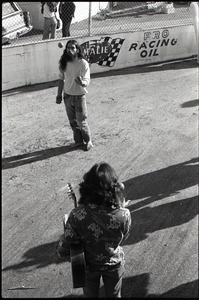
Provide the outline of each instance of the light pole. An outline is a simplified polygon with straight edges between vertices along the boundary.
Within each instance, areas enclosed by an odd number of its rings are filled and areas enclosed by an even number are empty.
[[[89,36],[91,36],[91,32],[92,20],[91,9],[92,11],[92,2],[89,2],[89,17],[88,21],[89,29]]]

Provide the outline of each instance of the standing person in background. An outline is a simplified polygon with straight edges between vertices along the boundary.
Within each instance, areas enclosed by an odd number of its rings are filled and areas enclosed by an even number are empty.
[[[60,2],[59,9],[59,14],[60,18],[62,21],[62,37],[66,37],[70,36],[70,28],[72,20],[72,19],[74,16],[76,6],[75,6],[74,2]]]
[[[56,249],[57,255],[70,261],[68,255],[70,252],[70,244],[81,239],[84,245],[84,249],[86,264],[86,283],[83,289],[85,297],[90,298],[99,298],[100,279],[102,276],[105,290],[105,298],[121,298],[122,279],[125,271],[124,264],[125,264],[124,251],[121,244],[129,235],[131,224],[131,215],[129,209],[125,207],[127,203],[123,195],[124,185],[119,181],[115,170],[107,162],[96,163],[83,177],[83,181],[80,184],[79,192],[80,194],[79,205],[71,211],[65,226],[64,234],[59,241]]]
[[[199,65],[199,44],[198,46],[199,40],[199,2],[190,2],[190,10],[192,17],[194,28],[196,40],[197,54],[197,61]]]
[[[87,120],[87,108],[86,101],[87,87],[90,82],[90,70],[88,62],[83,58],[82,52],[80,46],[76,40],[69,40],[66,45],[64,52],[60,59],[59,64],[59,79],[57,95],[56,99],[56,103],[59,104],[62,102],[62,94],[64,91],[64,101],[66,110],[70,125],[73,131],[73,135],[75,143],[74,147],[85,147],[86,151],[90,150],[93,146],[91,139],[91,135],[89,126]]]
[[[41,2],[42,5],[41,12],[43,14],[44,18],[44,27],[43,36],[43,40],[49,39],[54,39],[55,37],[57,25],[56,13],[57,9],[58,2]]]

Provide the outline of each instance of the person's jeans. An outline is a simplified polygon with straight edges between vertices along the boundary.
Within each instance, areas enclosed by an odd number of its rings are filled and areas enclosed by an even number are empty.
[[[49,39],[50,36],[50,39],[54,39],[55,38],[57,23],[57,21],[55,17],[51,17],[53,18],[44,18],[44,27],[43,36],[43,40],[48,39]],[[51,33],[51,37],[50,35]]]
[[[70,36],[70,28],[72,20],[72,17],[68,20],[67,21],[62,19],[62,37],[65,37]]]
[[[87,143],[92,140],[91,139],[91,135],[89,126],[87,122],[87,113],[86,96],[84,95],[78,95],[74,96],[66,94],[64,94],[64,101],[66,109],[66,111],[69,121],[71,127],[73,131],[73,135],[75,143],[83,143],[83,142]]]
[[[121,298],[122,279],[125,270],[123,265],[118,268],[118,269],[110,271],[95,271],[91,272],[87,271],[86,274],[86,285],[83,289],[85,297],[90,298],[88,297],[98,298],[99,296],[100,279],[102,276],[103,284],[104,282],[105,296],[107,298]]]

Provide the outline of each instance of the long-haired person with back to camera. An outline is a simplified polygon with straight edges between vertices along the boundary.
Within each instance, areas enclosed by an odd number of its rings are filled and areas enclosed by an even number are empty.
[[[87,119],[87,111],[86,94],[88,93],[87,88],[90,82],[90,68],[88,63],[83,57],[82,51],[80,46],[76,40],[69,40],[67,43],[62,55],[59,61],[59,75],[58,88],[56,100],[56,104],[60,104],[64,98],[64,102],[69,122],[73,132],[74,143],[75,141],[74,147],[81,147],[83,146],[86,151],[90,150],[93,146],[91,139],[91,134]]]
[[[57,246],[57,254],[61,257],[68,259],[66,255],[69,251],[71,244],[79,240],[83,241],[86,264],[86,283],[83,289],[85,297],[99,297],[100,279],[102,278],[105,290],[105,297],[116,298],[120,298],[121,294],[122,280],[125,269],[124,251],[121,245],[122,241],[128,238],[131,225],[131,217],[129,209],[125,207],[128,203],[123,196],[124,186],[119,180],[115,170],[107,162],[101,162],[95,164],[84,176],[79,188],[80,197],[78,202],[78,206],[71,211],[66,223],[64,235],[61,237]]]

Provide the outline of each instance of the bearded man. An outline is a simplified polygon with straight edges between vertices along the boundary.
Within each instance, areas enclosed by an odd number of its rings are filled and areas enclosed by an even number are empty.
[[[60,104],[64,98],[64,102],[66,111],[69,121],[71,127],[73,131],[73,136],[75,144],[72,146],[77,147],[83,147],[86,151],[90,150],[93,146],[91,139],[91,134],[89,126],[87,120],[87,113],[86,94],[88,93],[87,88],[90,82],[90,68],[88,62],[84,58],[80,46],[76,40],[69,40],[66,45],[65,49],[59,61],[59,75],[58,88],[56,100],[56,104]]]

